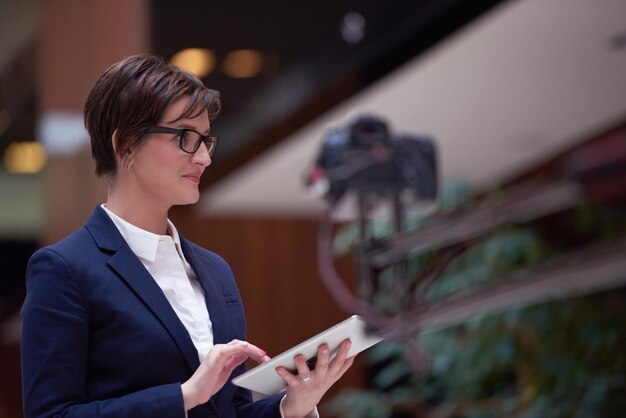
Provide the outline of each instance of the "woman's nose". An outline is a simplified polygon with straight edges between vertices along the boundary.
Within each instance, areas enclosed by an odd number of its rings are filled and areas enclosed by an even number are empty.
[[[207,166],[211,164],[211,156],[205,143],[202,143],[198,149],[193,155],[194,162]]]

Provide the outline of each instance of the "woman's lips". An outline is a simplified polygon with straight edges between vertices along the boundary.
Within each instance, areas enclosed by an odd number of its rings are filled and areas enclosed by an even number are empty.
[[[187,175],[183,175],[183,177],[197,184],[201,183],[200,182],[200,175],[193,174],[189,174]]]

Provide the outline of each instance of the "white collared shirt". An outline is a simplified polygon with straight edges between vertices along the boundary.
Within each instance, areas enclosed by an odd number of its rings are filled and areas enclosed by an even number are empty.
[[[168,220],[168,235],[158,235],[140,228],[126,221],[115,214],[103,205],[101,205],[116,226],[122,236],[161,289],[178,317],[186,328],[198,353],[201,362],[214,344],[212,326],[205,299],[203,289],[198,281],[195,273],[184,257],[178,233],[172,222]]]

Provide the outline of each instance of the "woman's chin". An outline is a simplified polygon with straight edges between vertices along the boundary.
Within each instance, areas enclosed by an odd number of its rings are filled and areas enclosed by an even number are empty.
[[[199,192],[198,193],[192,196],[186,196],[178,200],[174,205],[181,205],[179,206],[187,205],[191,205],[197,203],[199,200],[200,195]]]

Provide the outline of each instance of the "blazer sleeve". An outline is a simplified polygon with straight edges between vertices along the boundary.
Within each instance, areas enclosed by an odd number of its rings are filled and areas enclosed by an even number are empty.
[[[269,397],[253,402],[251,392],[245,388],[238,387],[233,400],[235,406],[237,418],[254,418],[258,417],[269,418],[281,418],[280,407],[280,402],[284,395],[283,393]],[[232,376],[236,376],[246,371],[245,363],[237,367]]]
[[[167,417],[185,417],[183,401],[180,384],[168,384],[149,388],[112,399],[89,401],[86,387],[87,375],[87,361],[89,338],[89,316],[78,285],[70,267],[63,256],[51,249],[42,249],[34,254],[28,265],[26,282],[27,294],[21,313],[23,328],[21,340],[21,351],[24,411],[24,418],[62,417],[116,418]]]

